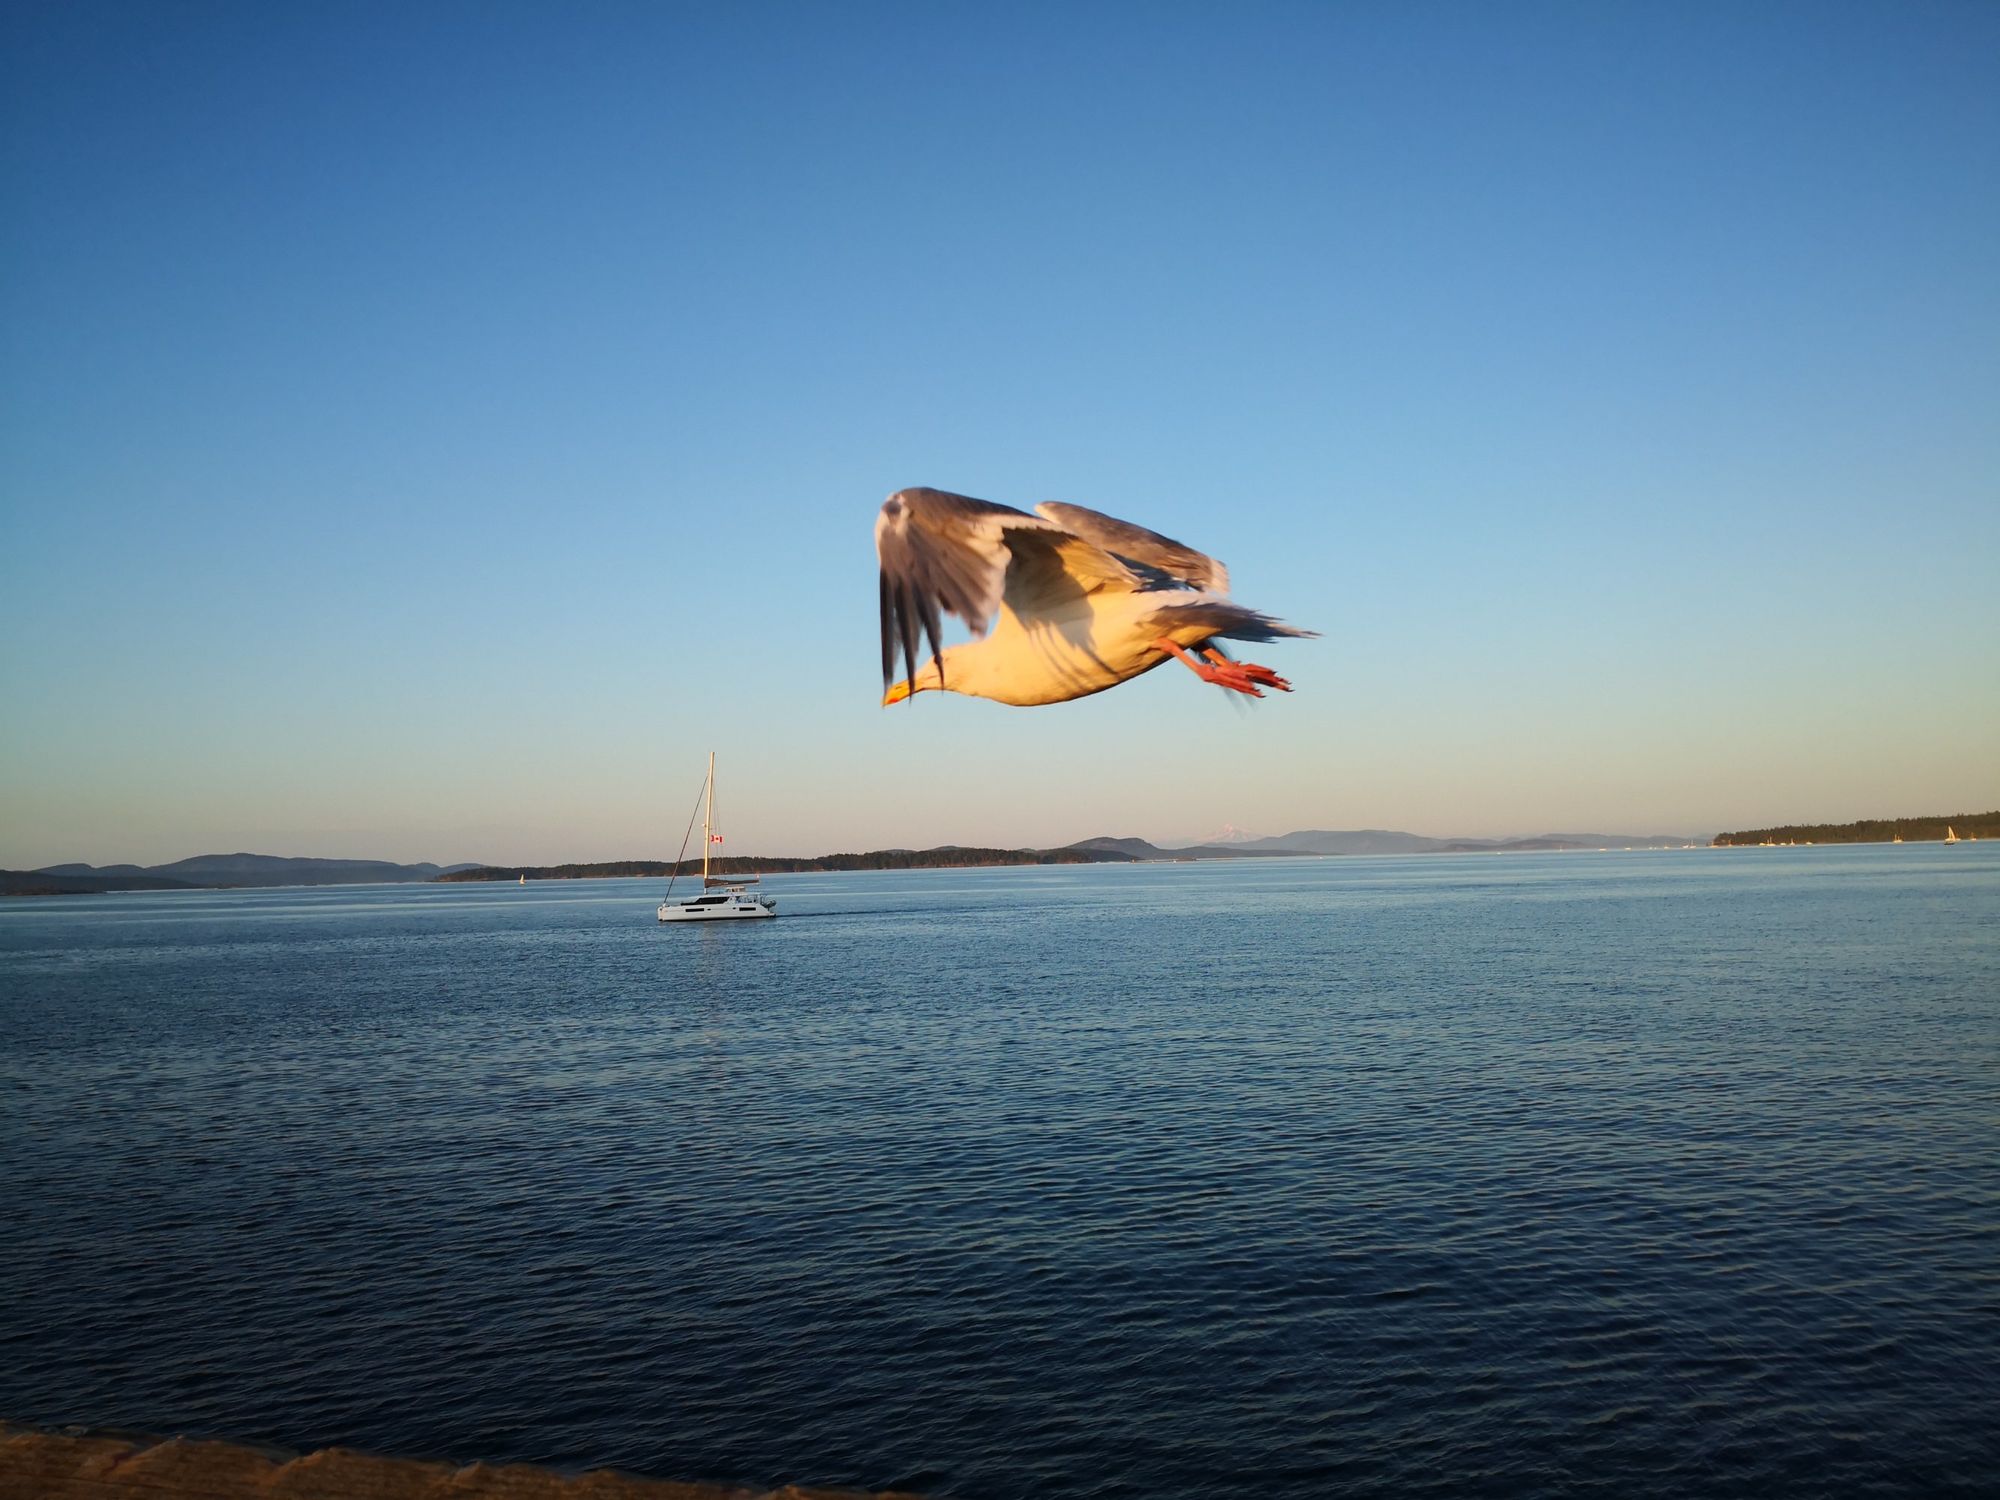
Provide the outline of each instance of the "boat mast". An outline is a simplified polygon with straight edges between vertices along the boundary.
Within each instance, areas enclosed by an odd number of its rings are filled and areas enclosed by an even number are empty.
[[[707,783],[707,800],[704,818],[704,836],[703,883],[704,891],[708,887],[710,875],[710,852],[713,846],[712,825],[714,769],[714,753],[711,749],[709,760]]]

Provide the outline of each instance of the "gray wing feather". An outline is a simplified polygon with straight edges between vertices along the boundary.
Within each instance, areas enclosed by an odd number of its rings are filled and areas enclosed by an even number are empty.
[[[885,686],[895,679],[899,647],[910,679],[917,669],[920,631],[935,657],[940,655],[941,614],[958,615],[975,634],[984,634],[1002,599],[1011,554],[1008,533],[1023,530],[1061,534],[1061,525],[1004,505],[919,486],[898,491],[883,503],[874,532],[880,568],[879,593],[882,662]]]
[[[1162,573],[1180,584],[1227,594],[1229,586],[1228,572],[1222,563],[1168,537],[1084,507],[1058,502],[1044,502],[1036,506],[1037,513],[1081,538],[1148,571]]]

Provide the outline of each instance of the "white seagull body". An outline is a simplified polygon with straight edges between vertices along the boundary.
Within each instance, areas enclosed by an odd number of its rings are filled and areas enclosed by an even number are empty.
[[[1178,657],[1206,681],[1261,698],[1260,685],[1291,690],[1270,668],[1230,661],[1214,643],[1219,638],[1259,641],[1312,635],[1229,600],[1227,571],[1219,562],[1157,533],[1078,506],[1044,502],[1034,513],[929,488],[911,488],[890,495],[876,520],[885,705],[927,690],[946,690],[1020,706],[1061,702],[1099,692]],[[960,617],[979,639],[942,649],[938,638],[944,612]],[[931,658],[919,667],[919,631],[931,647]],[[899,646],[906,674],[895,682]]]

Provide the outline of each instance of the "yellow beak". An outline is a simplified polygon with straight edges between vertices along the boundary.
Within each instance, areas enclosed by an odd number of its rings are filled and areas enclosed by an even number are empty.
[[[882,700],[883,706],[888,706],[902,701],[911,695],[911,687],[908,680],[894,683],[885,694]]]

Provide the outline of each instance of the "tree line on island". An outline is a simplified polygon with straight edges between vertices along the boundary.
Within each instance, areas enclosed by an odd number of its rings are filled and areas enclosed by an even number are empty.
[[[1131,855],[1074,847],[1046,850],[948,846],[924,850],[883,850],[797,858],[730,856],[711,859],[710,874],[718,876],[747,876],[782,873],[1115,863],[1134,863]],[[637,860],[565,864],[554,866],[483,867],[449,872],[433,877],[439,882],[456,882],[639,877],[700,876],[703,867],[699,858],[679,862]]]
[[[2000,811],[1928,817],[1865,820],[1846,824],[1790,825],[1717,834],[1713,841],[1717,847],[1770,844],[1837,844],[1945,841],[1949,829],[1961,839],[2000,838]]]

